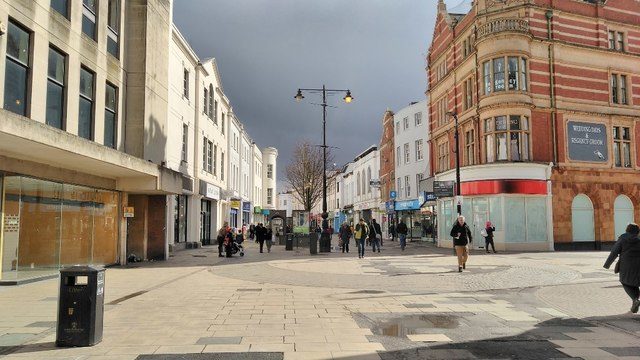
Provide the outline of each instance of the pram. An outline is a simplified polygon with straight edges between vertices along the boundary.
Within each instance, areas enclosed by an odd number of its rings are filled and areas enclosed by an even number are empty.
[[[230,246],[225,246],[225,251],[227,256],[233,255],[238,253],[242,258],[244,255],[244,248],[242,244],[234,240],[234,241],[231,242]]]

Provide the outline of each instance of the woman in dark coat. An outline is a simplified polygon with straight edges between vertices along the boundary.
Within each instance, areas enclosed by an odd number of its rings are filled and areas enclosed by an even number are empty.
[[[347,254],[349,251],[349,244],[352,234],[350,226],[349,226],[345,221],[340,228],[339,231],[339,236],[342,244],[341,249],[343,253],[344,253],[346,249]]]
[[[631,223],[626,227],[626,232],[619,237],[603,267],[608,269],[619,255],[619,279],[624,289],[632,300],[631,313],[637,313],[640,307],[640,239],[638,236],[640,232],[640,228],[637,224]]]

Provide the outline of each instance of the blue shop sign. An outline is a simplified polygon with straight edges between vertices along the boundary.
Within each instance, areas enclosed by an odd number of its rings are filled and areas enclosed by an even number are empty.
[[[266,216],[270,215],[270,210],[266,209],[263,209],[262,212],[262,214]]]
[[[385,202],[385,205],[387,213],[391,213],[395,211],[395,201],[392,200],[390,201]]]
[[[397,195],[397,192],[393,190],[391,191],[390,192],[390,196],[388,196],[392,199],[396,199]]]
[[[251,210],[251,203],[249,202],[243,202],[242,207],[243,207],[243,211],[250,212]]]
[[[412,210],[419,210],[421,206],[421,205],[418,199],[412,199],[414,200],[396,201],[395,206],[395,210],[397,211]]]

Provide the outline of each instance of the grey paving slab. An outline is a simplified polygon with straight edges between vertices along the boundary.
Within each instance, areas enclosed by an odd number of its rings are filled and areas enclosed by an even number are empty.
[[[209,345],[212,344],[240,344],[242,337],[202,337],[195,343],[198,344]]]
[[[640,347],[602,347],[600,349],[620,357],[633,356],[640,356]]]

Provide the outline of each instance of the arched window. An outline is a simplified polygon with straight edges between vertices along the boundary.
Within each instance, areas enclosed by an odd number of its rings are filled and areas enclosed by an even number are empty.
[[[366,179],[365,175],[364,170],[361,171],[362,189],[362,195],[366,194]]]
[[[593,205],[589,197],[584,194],[579,194],[572,200],[572,234],[574,242],[587,241],[595,241],[594,218],[594,214]]]
[[[634,223],[634,211],[633,204],[629,197],[625,195],[620,195],[615,199],[614,206],[614,217],[615,239],[616,239],[621,235],[625,233],[626,227],[629,223]]]
[[[357,178],[357,195],[359,196],[361,193],[361,177],[359,172],[358,171]]]
[[[371,173],[372,175],[371,169],[372,168],[368,167],[367,172],[367,179],[368,189],[368,193],[371,193]]]

